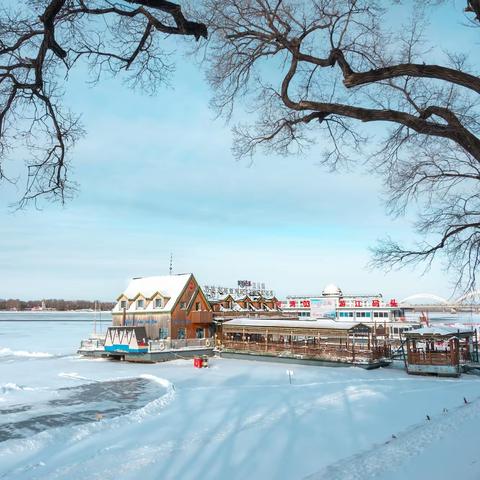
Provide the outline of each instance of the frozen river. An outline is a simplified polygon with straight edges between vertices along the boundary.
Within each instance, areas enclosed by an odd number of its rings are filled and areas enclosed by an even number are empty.
[[[15,479],[257,479],[348,478],[388,478],[402,470],[401,461],[413,465],[447,432],[453,435],[463,422],[477,432],[480,425],[477,399],[480,395],[480,377],[464,375],[458,380],[408,376],[402,370],[390,368],[367,371],[357,368],[328,368],[218,359],[212,359],[210,369],[194,369],[190,360],[148,365],[79,358],[76,353],[79,341],[91,332],[93,313],[34,313],[0,313],[0,479]],[[480,465],[471,464],[461,478],[480,478]],[[447,474],[448,457],[436,459],[436,468]],[[285,369],[293,370],[292,385]],[[104,315],[103,329],[108,321],[108,315]]]

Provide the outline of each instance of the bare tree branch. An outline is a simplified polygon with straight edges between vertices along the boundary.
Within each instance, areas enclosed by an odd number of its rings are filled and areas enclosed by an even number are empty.
[[[68,73],[81,58],[88,61],[92,70],[97,69],[97,81],[104,70],[114,74],[129,70],[131,84],[152,92],[164,81],[171,68],[167,60],[167,54],[160,48],[158,34],[192,36],[197,40],[207,37],[206,24],[187,20],[179,4],[161,0],[29,0],[29,2],[20,2],[14,7],[0,9],[0,180],[8,178],[3,169],[4,162],[22,138],[24,146],[30,153],[27,163],[27,174],[24,193],[17,204],[21,207],[42,198],[64,200],[75,185],[68,180],[68,153],[77,140],[84,134],[78,118],[61,106],[62,89],[57,79],[60,72]]]
[[[284,155],[306,147],[318,137],[326,144],[324,162],[333,168],[357,156],[362,147],[384,179],[387,210],[392,215],[402,215],[413,206],[420,211],[416,229],[422,241],[412,248],[402,247],[393,241],[382,241],[375,251],[373,263],[377,266],[395,266],[418,262],[428,265],[439,254],[443,255],[447,266],[456,272],[459,286],[470,288],[475,284],[479,242],[480,182],[480,75],[468,65],[462,52],[445,54],[427,38],[429,8],[438,8],[438,2],[412,2],[412,18],[396,33],[386,17],[395,3],[360,0],[282,0],[274,2],[267,0],[206,0],[204,15],[208,12],[211,19],[210,62],[209,79],[215,91],[214,105],[220,113],[230,114],[235,102],[240,99],[251,103],[259,118],[250,126],[236,127],[234,152],[237,156],[252,155],[258,146]],[[370,124],[380,124],[385,135],[374,151],[365,134]],[[478,26],[479,1],[468,1],[466,12],[476,14]]]

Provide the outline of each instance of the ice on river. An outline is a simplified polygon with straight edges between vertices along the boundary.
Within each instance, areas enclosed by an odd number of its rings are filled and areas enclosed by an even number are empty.
[[[400,369],[363,370],[358,368],[330,368],[219,359],[212,359],[209,369],[194,369],[191,360],[148,365],[79,358],[75,352],[80,339],[90,334],[92,324],[63,318],[56,322],[0,322],[0,479],[201,479],[281,479],[324,478],[335,479],[404,478],[402,472],[408,472],[408,478],[419,478],[436,458],[436,478],[448,478],[448,449],[461,442],[467,444],[465,458],[456,451],[452,468],[462,468],[462,478],[480,478],[480,466],[474,458],[477,433],[480,426],[480,377],[465,375],[458,380],[408,376]]]

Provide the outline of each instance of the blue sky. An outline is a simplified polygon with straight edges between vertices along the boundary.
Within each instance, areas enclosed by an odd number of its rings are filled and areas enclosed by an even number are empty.
[[[161,89],[154,98],[130,91],[117,79],[110,79],[93,88],[87,85],[82,72],[75,72],[68,87],[66,102],[77,112],[81,112],[87,135],[73,151],[74,179],[81,185],[77,196],[63,207],[47,203],[41,211],[33,209],[13,213],[7,206],[19,195],[11,186],[0,188],[0,297],[39,298],[43,297],[86,298],[108,300],[116,297],[130,277],[168,273],[169,255],[173,252],[175,272],[194,272],[200,283],[234,286],[239,278],[264,282],[281,296],[288,294],[319,293],[325,284],[335,282],[348,292],[383,292],[386,296],[399,298],[422,291],[448,296],[451,292],[449,279],[437,265],[429,274],[408,270],[388,274],[365,269],[369,258],[368,247],[385,234],[408,241],[412,239],[409,219],[388,219],[381,203],[381,181],[368,171],[330,173],[318,166],[318,148],[301,156],[285,158],[258,154],[253,160],[237,162],[232,156],[230,126],[215,118],[207,103],[211,93],[199,69],[181,56],[170,88]],[[463,28],[452,26],[452,31],[462,34]]]

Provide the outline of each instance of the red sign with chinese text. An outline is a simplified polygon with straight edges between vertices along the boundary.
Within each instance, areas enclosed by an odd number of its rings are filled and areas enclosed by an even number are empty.
[[[373,301],[372,299],[372,307],[380,307],[380,301],[378,299],[374,299]]]
[[[346,307],[346,301],[342,299],[340,300],[339,301],[339,307]]]
[[[391,299],[389,304],[390,304],[391,307],[397,307],[398,305],[397,301],[395,299]]]

